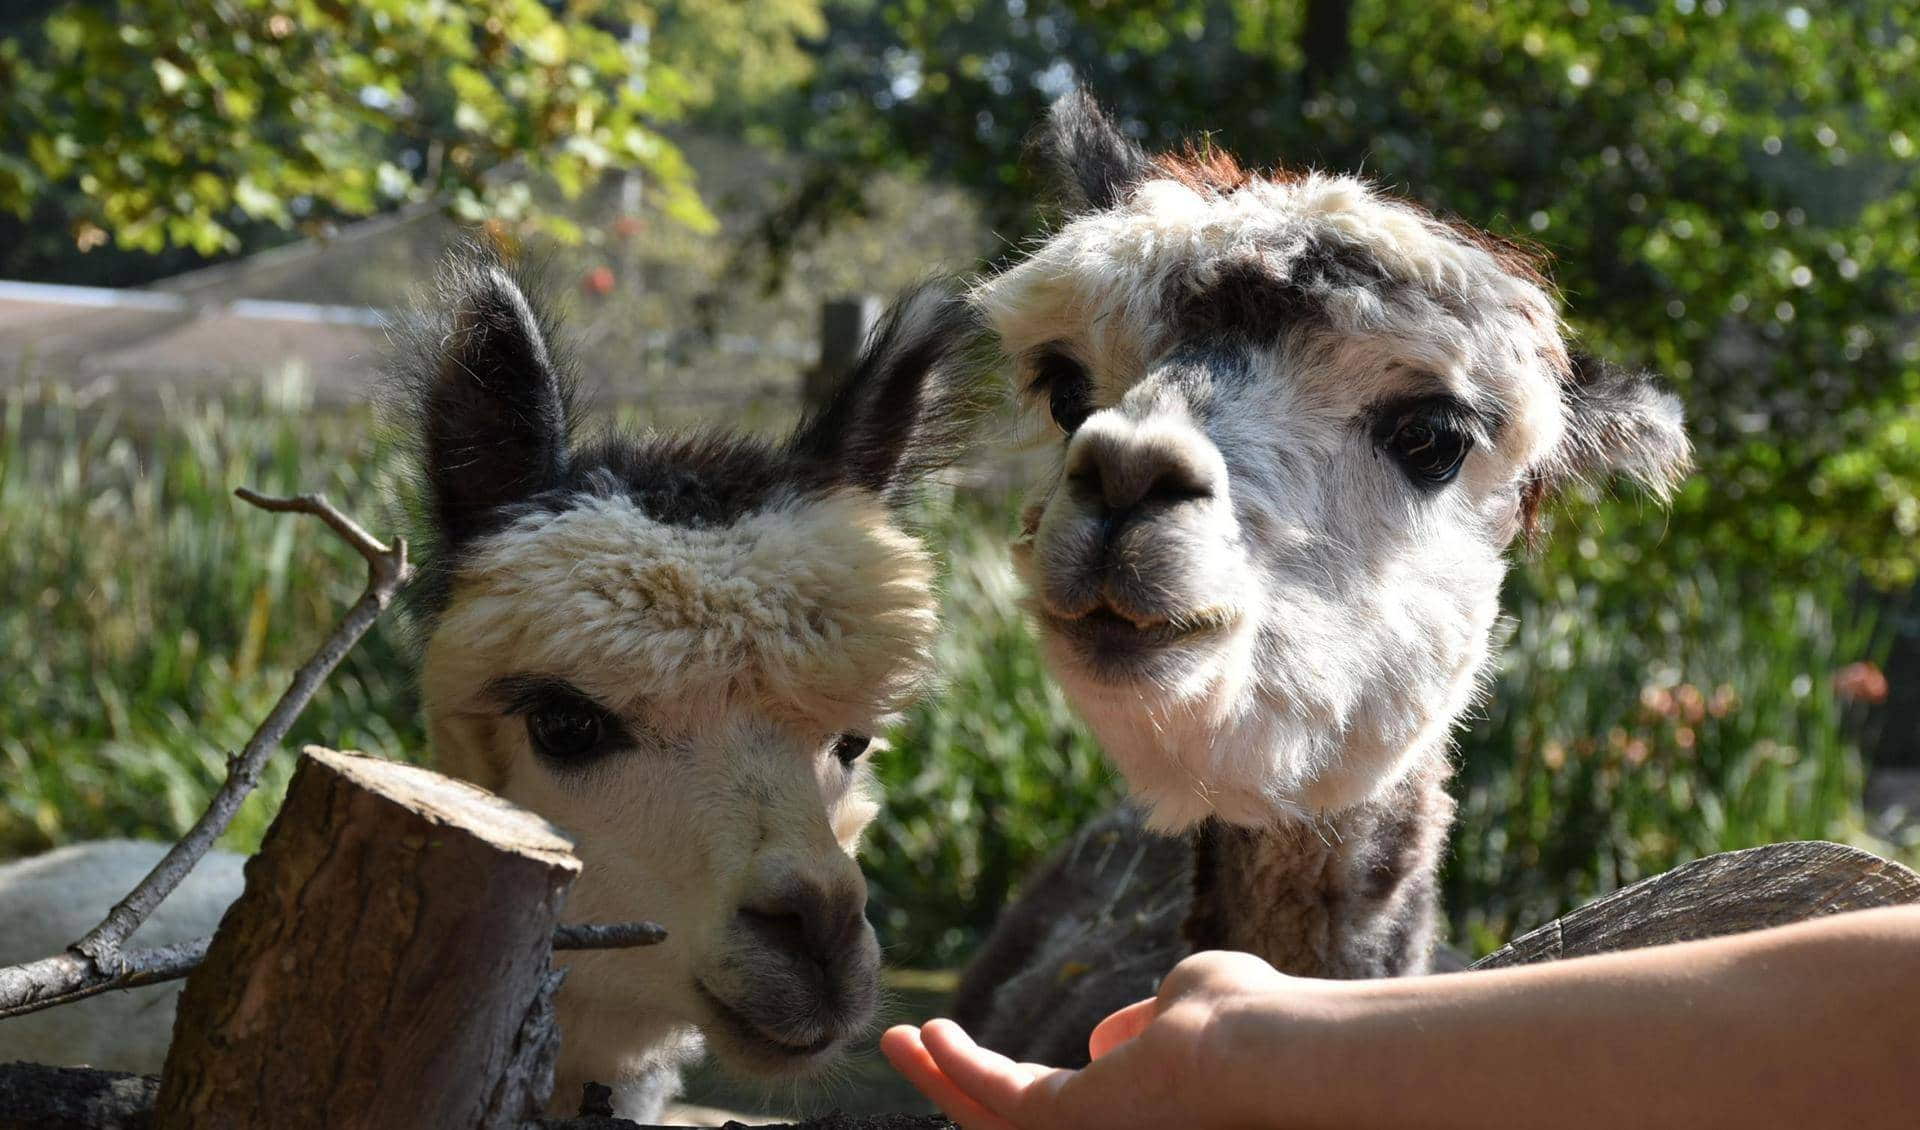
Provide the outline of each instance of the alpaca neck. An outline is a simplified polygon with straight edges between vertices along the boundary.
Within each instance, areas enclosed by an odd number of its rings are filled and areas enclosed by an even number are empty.
[[[1328,978],[1361,978],[1425,972],[1434,943],[1437,918],[1436,873],[1454,805],[1444,788],[1448,770],[1444,750],[1436,749],[1390,790],[1360,805],[1308,819],[1282,819],[1261,828],[1244,828],[1209,819],[1194,834],[1194,896],[1184,930],[1192,950],[1225,949],[1254,953],[1287,974]]]

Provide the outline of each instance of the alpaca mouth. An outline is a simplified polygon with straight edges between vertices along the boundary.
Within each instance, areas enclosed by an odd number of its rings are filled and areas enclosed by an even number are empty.
[[[1125,655],[1157,650],[1215,634],[1230,626],[1234,618],[1230,610],[1216,605],[1173,616],[1147,618],[1123,614],[1106,603],[1078,616],[1063,616],[1043,609],[1042,616],[1048,628],[1095,654],[1104,656]]]
[[[694,986],[698,995],[729,1036],[756,1056],[779,1063],[791,1063],[816,1057],[832,1048],[841,1038],[831,1031],[810,1043],[795,1043],[776,1033],[771,1032],[751,1018],[730,1005],[696,978]]]

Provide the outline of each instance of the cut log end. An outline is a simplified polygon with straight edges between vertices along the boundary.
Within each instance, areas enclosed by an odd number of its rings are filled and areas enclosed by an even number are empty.
[[[300,761],[281,812],[246,870],[246,886],[183,992],[155,1113],[155,1127],[222,1127],[519,1126],[538,1113],[551,1086],[550,946],[564,896],[580,868],[567,843],[547,822],[475,787],[412,766],[310,747]]]
[[[475,837],[499,850],[534,859],[577,872],[579,865],[572,852],[572,842],[544,818],[476,785],[415,766],[358,753],[308,745],[302,751],[304,757],[326,766],[342,779],[406,807],[428,822],[437,822],[464,835]]]

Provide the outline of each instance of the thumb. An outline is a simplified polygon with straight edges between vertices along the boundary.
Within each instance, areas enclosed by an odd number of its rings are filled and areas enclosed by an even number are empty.
[[[1151,1024],[1158,1014],[1159,1004],[1158,999],[1146,999],[1127,1006],[1112,1013],[1098,1024],[1088,1039],[1091,1059],[1098,1060],[1116,1048],[1135,1038]]]

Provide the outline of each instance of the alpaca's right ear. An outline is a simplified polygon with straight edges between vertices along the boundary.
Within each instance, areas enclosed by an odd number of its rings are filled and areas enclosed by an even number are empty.
[[[568,446],[570,389],[550,354],[545,323],[509,272],[493,257],[477,255],[448,267],[441,288],[442,313],[423,336],[415,377],[423,466],[434,521],[444,545],[453,548],[499,527],[509,508],[558,483],[566,473]]]
[[[1108,117],[1091,95],[1079,89],[1053,102],[1047,120],[1030,143],[1037,159],[1051,169],[1070,212],[1107,209],[1118,203],[1133,187],[1149,178],[1152,168],[1149,156]]]
[[[788,442],[788,454],[810,466],[826,483],[870,489],[898,503],[928,474],[957,460],[985,408],[984,335],[979,315],[953,282],[928,282],[902,296],[880,317],[855,366],[824,406],[803,422]]]

